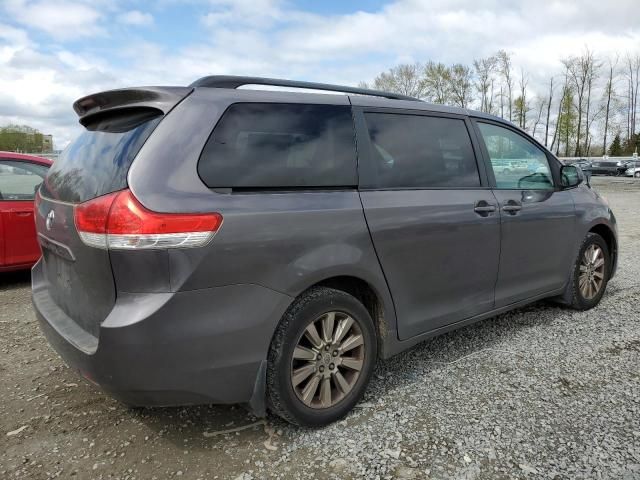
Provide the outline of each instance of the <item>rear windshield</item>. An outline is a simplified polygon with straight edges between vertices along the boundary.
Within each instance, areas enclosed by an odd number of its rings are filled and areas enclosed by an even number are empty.
[[[198,173],[208,187],[245,188],[331,187],[352,186],[357,184],[354,132],[350,107],[331,105],[241,103],[231,105],[223,115],[206,144],[198,165]]]
[[[46,179],[41,188],[42,196],[67,202],[78,203],[125,188],[127,184],[127,173],[137,153],[161,119],[161,115],[154,113],[145,112],[106,118],[87,126],[87,130],[68,146],[62,154],[53,164]]]

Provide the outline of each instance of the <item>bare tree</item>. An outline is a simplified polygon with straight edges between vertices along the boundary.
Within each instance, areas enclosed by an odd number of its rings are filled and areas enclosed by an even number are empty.
[[[596,110],[591,112],[591,115],[589,121],[586,125],[586,131],[591,133],[593,125],[604,115],[605,108],[603,104],[599,104]],[[588,140],[585,145],[585,149],[584,152],[586,156],[591,156],[592,142],[593,136],[589,135]]]
[[[432,102],[440,104],[447,104],[451,97],[450,84],[450,70],[442,63],[436,63],[431,61],[427,63],[424,69],[424,85],[426,97]]]
[[[564,79],[556,75],[548,79],[547,94],[536,94],[540,86],[523,70],[517,71],[513,65],[511,53],[501,50],[490,56],[473,60],[473,66],[457,63],[449,66],[437,61],[398,65],[378,75],[369,85],[374,88],[405,94],[438,103],[468,108],[472,106],[486,113],[501,115],[538,137],[553,151],[578,156],[609,149],[613,130],[621,133],[624,149],[632,148],[640,140],[638,111],[640,96],[640,51],[626,54],[625,60],[618,62],[617,56],[601,62],[588,47],[582,53],[562,60]],[[361,86],[369,86],[361,81]]]
[[[563,61],[569,75],[570,82],[575,90],[576,98],[576,107],[578,116],[577,123],[576,145],[574,155],[580,157],[582,150],[582,128],[585,109],[585,100],[587,97],[589,85],[592,82],[594,69],[596,60],[593,53],[586,48],[585,51],[580,57],[571,57]]]
[[[489,103],[487,112],[492,114],[493,110],[493,104],[495,96],[494,95],[494,84],[495,80],[491,78],[490,93],[488,97]]]
[[[487,113],[490,113],[492,109],[492,99],[493,95],[492,90],[493,77],[496,71],[497,61],[494,56],[474,60],[473,65],[474,67],[476,80],[475,87],[480,96],[480,111]]]
[[[589,157],[591,141],[591,128],[594,118],[590,118],[591,112],[591,104],[592,106],[591,97],[592,91],[602,64],[599,60],[594,57],[587,75],[587,80],[586,78],[587,86],[586,104],[585,125],[585,132],[584,151]]]
[[[556,119],[556,125],[550,149],[553,150],[555,144],[556,148],[555,152],[557,156],[560,148],[560,141],[562,114],[563,107],[565,104],[566,98],[569,92],[569,77],[568,70],[565,65],[564,84],[562,90],[562,95],[560,101],[558,105],[558,111]]]
[[[512,68],[512,63],[510,54],[504,50],[499,50],[496,55],[499,71],[502,76],[507,89],[507,93],[509,117],[509,121],[512,121],[512,116],[513,98],[512,96],[513,80],[511,72]]]
[[[547,103],[547,110],[545,126],[545,137],[544,142],[545,148],[548,144],[548,139],[550,119],[551,105],[552,105],[554,89],[553,91],[553,83],[554,79],[551,76],[550,82],[549,95]]]
[[[632,139],[636,133],[638,98],[640,87],[640,53],[633,56],[631,54],[627,54],[626,58],[627,62],[626,69],[627,69],[626,74],[628,82],[628,93],[627,98],[628,102],[627,115],[627,138]]]
[[[415,64],[402,64],[394,67],[380,74],[373,80],[373,89],[383,90],[419,98],[423,98],[425,94],[424,89],[424,83],[422,77],[423,66],[416,62]],[[367,88],[369,85],[361,81],[360,86]]]
[[[535,105],[535,109],[537,112],[535,121],[532,130],[532,136],[535,138],[538,126],[541,122],[542,114],[545,109],[547,102],[546,98],[539,96],[537,96],[534,103]]]
[[[614,95],[614,73],[615,73],[618,61],[618,57],[616,57],[614,61],[609,58],[609,73],[608,80],[604,92],[605,104],[604,127],[603,150],[606,154],[607,148],[607,139],[610,119],[611,105],[612,98]]]
[[[527,118],[527,114],[530,109],[528,103],[527,98],[527,94],[528,78],[523,69],[521,69],[521,73],[519,82],[520,90],[520,95],[517,100],[516,109],[516,114],[519,123],[519,127],[526,131]]]
[[[472,72],[470,67],[460,64],[455,64],[450,67],[449,72],[450,87],[449,88],[453,104],[466,109],[472,100]]]

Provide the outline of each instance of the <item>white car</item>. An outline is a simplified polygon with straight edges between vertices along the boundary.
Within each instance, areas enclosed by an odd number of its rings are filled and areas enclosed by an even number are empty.
[[[640,178],[640,160],[636,159],[633,160],[628,162],[626,162],[625,167],[627,167],[624,173],[626,177],[627,176],[638,178]]]
[[[628,168],[625,172],[625,175],[628,176],[638,178],[640,178],[640,166],[634,166],[636,167],[632,167]]]

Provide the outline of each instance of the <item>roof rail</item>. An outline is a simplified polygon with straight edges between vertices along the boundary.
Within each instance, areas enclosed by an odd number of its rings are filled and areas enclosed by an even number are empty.
[[[191,84],[190,87],[206,87],[234,89],[244,85],[262,85],[308,89],[338,92],[350,94],[364,95],[380,97],[391,99],[415,101],[422,101],[417,98],[400,94],[370,89],[311,82],[258,77],[239,76],[215,75],[200,78]]]

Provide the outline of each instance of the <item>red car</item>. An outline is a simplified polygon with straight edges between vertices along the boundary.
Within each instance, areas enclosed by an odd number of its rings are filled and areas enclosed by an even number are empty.
[[[9,152],[0,152],[0,272],[30,268],[37,261],[41,254],[35,231],[34,212],[34,200],[35,194],[53,161],[45,158]]]

